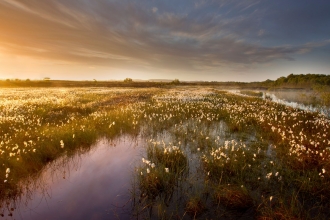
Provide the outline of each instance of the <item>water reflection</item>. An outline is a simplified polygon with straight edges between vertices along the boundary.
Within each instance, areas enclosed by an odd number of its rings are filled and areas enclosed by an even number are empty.
[[[319,97],[314,93],[312,91],[306,90],[286,89],[282,89],[284,90],[265,91],[253,90],[250,91],[258,92],[262,92],[262,98],[266,100],[268,100],[281,104],[291,107],[311,112],[317,112],[322,114],[328,117],[330,117],[330,111],[329,107],[321,105],[321,101]],[[240,90],[226,90],[229,92],[242,95]]]
[[[117,219],[130,219],[131,213],[130,202],[129,204],[132,173],[138,158],[142,153],[142,149],[140,144],[141,140],[125,137],[111,143],[105,140],[100,141],[88,153],[78,154],[69,158],[62,158],[47,166],[37,180],[33,182],[34,186],[24,191],[23,195],[19,200],[13,201],[8,201],[2,207],[2,213],[5,218],[12,216],[13,219]]]

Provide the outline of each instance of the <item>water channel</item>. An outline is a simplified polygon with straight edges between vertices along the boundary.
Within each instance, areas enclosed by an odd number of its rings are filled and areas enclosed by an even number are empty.
[[[69,158],[61,158],[48,165],[43,171],[32,189],[25,191],[20,199],[9,202],[2,206],[1,210],[3,218],[28,220],[37,219],[131,219],[131,213],[130,193],[132,172],[134,172],[134,167],[142,152],[141,140],[127,137],[123,137],[113,142],[109,142],[103,139],[97,142],[89,152]]]
[[[328,117],[330,117],[330,111],[329,107],[323,106],[322,105],[320,100],[319,99],[312,91],[306,90],[285,89],[281,90],[270,91],[260,90],[251,90],[257,93],[260,92],[262,93],[262,99],[267,100],[288,106],[293,108],[297,108],[303,110],[311,112],[317,112],[322,114]],[[241,91],[245,91],[243,90],[227,90],[228,92],[240,95],[242,95]]]

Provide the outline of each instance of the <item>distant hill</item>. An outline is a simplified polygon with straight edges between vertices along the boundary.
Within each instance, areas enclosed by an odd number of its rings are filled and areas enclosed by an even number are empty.
[[[167,79],[150,79],[147,81],[154,82],[171,82],[174,80],[172,79],[173,80]]]

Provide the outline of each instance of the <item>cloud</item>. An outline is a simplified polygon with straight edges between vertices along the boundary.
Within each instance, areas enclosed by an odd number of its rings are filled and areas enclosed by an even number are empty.
[[[259,5],[259,1],[234,1],[230,4],[226,1],[218,1],[220,10],[227,6],[234,10],[242,10],[246,16],[226,16],[209,8],[215,2],[199,1],[188,10],[178,11],[168,6],[161,5],[151,6],[147,1],[143,1],[139,4],[124,0],[120,1],[74,1],[64,0],[60,1],[50,0],[46,2],[35,0],[24,1],[20,0],[7,0],[0,2],[0,48],[7,53],[77,64],[89,66],[106,66],[110,68],[125,68],[145,70],[166,69],[176,70],[180,69],[190,71],[208,69],[214,69],[227,65],[246,65],[271,62],[278,59],[293,60],[292,55],[306,53],[329,43],[325,41],[313,43],[303,43],[299,45],[277,45],[267,46],[254,41],[248,41],[252,37],[263,37],[268,31],[259,27],[259,12],[255,12],[255,7]]]
[[[260,36],[264,35],[265,31],[266,30],[260,29],[258,32],[258,36]]]
[[[157,7],[153,7],[152,10],[153,13],[155,13],[159,10],[158,9]]]

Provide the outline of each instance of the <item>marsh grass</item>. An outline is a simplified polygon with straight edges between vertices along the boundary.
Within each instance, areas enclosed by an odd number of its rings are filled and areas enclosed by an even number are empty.
[[[206,211],[206,207],[201,198],[199,197],[192,197],[187,201],[185,209],[187,213],[195,219],[197,217],[205,211]]]
[[[200,211],[193,209],[200,201],[205,207],[204,211],[199,214],[201,218],[208,218],[213,215],[237,217],[248,216],[253,218],[268,219],[304,219],[309,218],[326,219],[329,214],[325,209],[329,195],[325,184],[329,184],[328,168],[329,164],[329,120],[321,115],[292,108],[258,98],[252,97],[245,97],[214,91],[215,93],[204,95],[204,98],[198,98],[192,94],[182,98],[182,93],[178,92],[173,95],[169,93],[156,100],[154,108],[147,108],[148,114],[153,115],[153,119],[148,122],[154,132],[152,136],[160,139],[164,138],[173,143],[180,142],[184,145],[183,149],[188,158],[189,174],[181,184],[180,190],[174,188],[174,192],[179,193],[184,201],[171,197],[171,202],[178,204],[167,208],[166,215],[162,215],[163,220],[169,216],[178,215],[182,217],[189,212],[192,219]],[[166,130],[167,137],[161,137],[157,131]],[[200,194],[193,193],[196,188],[203,189]],[[181,207],[185,212],[176,210]],[[147,152],[156,150],[148,148]],[[226,124],[220,128],[220,124]]]
[[[155,162],[156,164],[160,164],[165,167],[163,168],[168,168],[169,172],[180,173],[184,171],[187,167],[188,161],[186,156],[179,147],[175,146],[165,146],[165,142],[161,148],[156,142],[150,144],[147,148],[147,156],[150,160]]]
[[[187,158],[180,149],[179,147],[173,146],[160,146],[155,143],[150,143],[147,149],[147,159],[142,158],[143,165],[137,169],[139,174],[138,183],[140,191],[140,198],[146,197],[149,199],[153,200],[157,199],[158,196],[166,198],[171,196],[175,187],[177,187],[180,181],[184,179],[187,173],[187,168],[188,162]]]
[[[214,202],[218,205],[222,204],[227,208],[232,210],[243,211],[252,207],[253,207],[253,200],[251,196],[249,194],[246,188],[244,187],[232,185],[219,185],[214,188]]]
[[[255,97],[241,96],[209,89],[195,88],[191,89],[171,88],[161,90],[157,89],[112,91],[95,90],[71,90],[63,91],[64,97],[54,92],[52,99],[46,98],[21,104],[13,97],[10,103],[1,105],[2,111],[1,134],[1,158],[3,167],[0,171],[0,186],[5,197],[20,193],[16,186],[19,181],[41,169],[46,164],[63,155],[73,155],[76,150],[82,148],[87,149],[101,136],[110,139],[125,134],[135,136],[139,135],[148,140],[141,164],[136,167],[132,186],[133,216],[144,219],[154,219],[193,218],[210,219],[216,216],[222,219],[248,217],[258,219],[329,219],[330,179],[330,120],[323,115],[292,108]],[[5,179],[7,167],[11,170]],[[24,90],[20,95],[27,98]]]
[[[0,171],[0,197],[2,201],[12,197],[18,197],[21,192],[19,184],[25,179],[31,179],[30,176],[35,176],[50,162],[64,155],[74,155],[80,149],[87,149],[101,137],[106,137],[111,140],[123,134],[138,135],[140,126],[132,126],[132,122],[138,119],[132,105],[138,105],[151,97],[155,90],[144,90],[134,91],[125,89],[116,91],[107,89],[64,89],[42,89],[28,90],[24,89],[16,90],[7,90],[1,94],[0,135],[1,139],[0,146],[0,160],[3,168]]]

